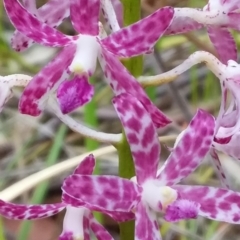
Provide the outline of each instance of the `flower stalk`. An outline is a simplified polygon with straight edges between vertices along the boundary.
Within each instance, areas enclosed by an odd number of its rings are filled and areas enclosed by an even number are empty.
[[[122,141],[118,145],[117,149],[119,158],[119,176],[121,177],[130,179],[131,177],[135,176],[135,172],[134,165],[129,145],[126,138],[125,134],[123,134]],[[131,24],[140,20],[141,8],[141,0],[122,0],[123,8],[123,18],[124,26],[127,26]],[[134,77],[138,77],[138,76],[142,75],[143,67],[143,59],[141,55],[136,57],[124,60],[123,62],[125,66]],[[124,222],[119,224],[120,228],[120,240],[130,240],[134,239],[134,229],[135,225],[134,221]]]

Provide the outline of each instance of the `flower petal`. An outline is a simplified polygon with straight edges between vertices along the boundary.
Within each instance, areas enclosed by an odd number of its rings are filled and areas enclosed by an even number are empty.
[[[224,10],[227,12],[233,11],[238,9],[239,7],[240,9],[240,4],[239,0],[220,0],[216,1],[209,1],[210,7],[212,3],[213,4],[220,4],[223,8],[224,6]]]
[[[124,93],[114,98],[113,103],[119,117],[123,125],[125,133],[130,146],[134,162],[137,180],[140,185],[148,178],[155,178],[157,171],[160,153],[160,145],[157,134],[156,129],[148,112],[147,111],[138,99],[127,93]]]
[[[84,202],[80,199],[77,199],[71,196],[66,193],[63,193],[62,196],[62,201],[67,204],[73,206],[77,208],[81,207],[85,207],[85,208],[94,210],[99,211],[99,208],[92,207],[92,205],[88,205],[90,204]],[[124,212],[108,211],[101,209],[101,213],[102,212],[107,215],[114,219],[117,222],[123,222],[127,221],[132,220],[135,218],[135,214],[132,212]]]
[[[55,29],[40,21],[33,15],[28,12],[19,2],[18,0],[4,0],[5,8],[10,20],[14,26],[17,30],[31,39],[36,42],[37,42],[46,46],[50,46],[55,47],[64,46],[71,43],[72,41],[72,37],[69,37],[63,34]]]
[[[22,0],[23,6],[32,13],[36,14],[35,13],[37,12],[36,1],[30,0]]]
[[[64,193],[80,201],[81,202],[86,203],[89,209],[97,211],[110,211],[125,212],[129,212],[136,206],[140,199],[141,188],[136,184],[129,180],[124,179],[114,176],[100,176],[78,175],[75,174],[70,176],[65,179],[62,189]]]
[[[225,188],[229,189],[230,187],[229,181],[228,180],[224,172],[223,166],[222,165],[219,159],[217,152],[212,148],[210,151],[210,153],[213,165],[215,170],[217,174],[219,179],[220,179],[222,187]],[[214,143],[213,144],[214,146]]]
[[[127,70],[115,56],[109,52],[102,48],[102,55],[99,55],[99,60],[105,75],[107,81],[113,90],[115,95],[118,95],[125,92],[130,94],[138,99],[144,106],[147,110],[151,116],[152,120],[157,128],[165,126],[171,122],[151,101],[148,97],[145,92],[141,86],[137,81]]]
[[[108,232],[101,224],[97,222],[92,213],[90,213],[89,216],[90,223],[90,227],[94,234],[98,240],[114,240],[113,238]]]
[[[119,30],[123,25],[123,9],[122,4],[120,0],[101,0],[101,6],[102,12],[106,22],[107,22],[112,32],[115,32]]]
[[[97,36],[99,32],[99,27],[98,22],[99,20],[100,2],[99,0],[70,0],[70,15],[72,23],[75,29],[78,33],[95,36]]]
[[[30,0],[28,5],[24,4],[25,8],[32,14],[36,13],[40,21],[45,23],[51,27],[55,28],[55,27],[59,26],[66,17],[68,17],[70,12],[69,7],[69,2],[67,1],[63,1],[60,5],[58,0],[50,0],[45,4],[38,9],[33,10],[35,9],[31,5],[34,3],[35,6],[35,1]],[[16,30],[13,35],[11,41],[11,47],[17,51],[22,51],[31,46],[34,42],[33,40],[27,37],[18,31]],[[31,7],[32,10],[30,10],[30,6]]]
[[[115,55],[123,57],[131,57],[143,54],[149,53],[157,41],[164,33],[168,27],[172,20],[174,12],[173,8],[169,7],[165,7],[158,10],[149,16],[139,21],[112,34],[108,37],[102,40],[101,41],[103,46],[109,51]]]
[[[77,108],[82,106],[89,102],[92,98],[94,93],[94,89],[92,85],[88,83],[88,78],[84,75],[82,76],[75,76],[73,80],[67,80],[62,82],[59,87],[57,91],[57,97],[60,108],[63,114],[65,114],[69,113]]]
[[[215,123],[213,116],[202,110],[198,110],[197,114],[195,116],[190,123],[184,134],[180,140],[177,145],[171,153],[164,168],[157,177],[162,183],[164,185],[173,185],[179,182],[183,178],[187,176],[197,168],[201,163],[203,159],[207,153],[210,149],[213,140]]]
[[[62,1],[61,4],[59,4],[59,0],[49,0],[48,2],[38,9],[38,15],[41,21],[45,22],[45,23],[54,28],[60,25],[64,19],[68,17],[70,14],[70,5],[69,1]]]
[[[70,45],[64,48],[62,52],[49,63],[36,75],[34,77],[25,89],[21,97],[19,104],[19,108],[21,113],[30,115],[35,116],[39,115],[44,106],[45,101],[47,100],[48,96],[54,89],[58,87],[61,82],[68,76],[67,69],[71,62],[73,58],[75,50],[75,45]]]
[[[20,220],[27,220],[45,218],[54,215],[58,213],[64,209],[66,205],[63,203],[49,204],[35,205],[31,205],[15,204],[7,202],[0,200],[0,214],[5,217],[11,219]]]
[[[86,210],[87,212],[90,211],[85,208],[76,208],[71,206],[67,206],[66,209],[66,211],[63,222],[63,231],[60,237],[60,240],[65,240],[71,239],[69,240],[76,239],[84,239],[84,217]]]
[[[228,22],[228,27],[235,30],[239,31],[240,29],[239,23],[240,19],[240,13],[238,12],[231,12],[227,14],[229,23]]]
[[[119,223],[129,221],[135,219],[135,214],[132,212],[115,212],[107,211],[104,213],[110,216],[110,217],[114,219],[114,221],[118,222]]]
[[[95,167],[96,161],[93,154],[91,154],[84,158],[84,159],[78,166],[74,171],[73,174],[79,174],[88,175],[92,175],[93,172]]]
[[[208,30],[209,37],[211,41],[216,49],[220,60],[221,60],[222,63],[227,64],[228,60],[237,60],[237,48],[234,40],[230,32],[226,29],[218,27],[214,27],[210,26],[207,28]]]
[[[203,186],[176,186],[173,188],[177,189],[182,199],[187,199],[196,202],[200,204],[199,215],[211,219],[236,224],[240,224],[240,193],[229,190],[211,187]]]
[[[184,17],[180,16],[178,18],[177,13],[175,9],[175,12],[174,17],[172,22],[165,32],[164,35],[172,35],[186,33],[195,30],[200,29],[204,26],[201,24],[200,24],[192,19],[188,17]]]
[[[167,207],[166,212],[164,218],[167,221],[172,222],[176,222],[182,220],[192,219],[197,218],[200,205],[198,203],[184,199],[179,199],[172,204]]]
[[[111,2],[115,11],[118,23],[121,28],[123,25],[123,9],[122,2],[119,0],[111,0]],[[106,0],[108,1],[110,0]]]
[[[159,223],[158,225],[156,214],[152,211],[150,210],[148,206],[146,206],[141,202],[140,202],[137,207],[136,212],[135,234],[135,240],[151,239],[152,240],[162,240],[159,229]]]
[[[224,153],[235,159],[239,160],[240,158],[240,150],[239,146],[240,138],[240,133],[239,131],[233,135],[232,136],[229,141],[228,143],[222,144],[221,143],[213,142],[213,147],[214,145],[215,149]]]

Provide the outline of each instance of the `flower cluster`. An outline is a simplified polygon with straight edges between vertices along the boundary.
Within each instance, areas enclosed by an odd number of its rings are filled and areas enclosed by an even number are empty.
[[[236,62],[237,56],[236,45],[228,29],[240,30],[238,25],[240,0],[210,0],[203,9],[163,7],[147,17],[127,27],[123,27],[122,6],[118,0],[63,0],[60,5],[58,0],[50,0],[38,9],[34,0],[3,0],[6,12],[11,22],[16,29],[12,37],[11,46],[17,51],[23,51],[35,43],[50,47],[62,48],[57,56],[32,78],[21,74],[12,75],[0,78],[0,111],[11,96],[13,86],[25,86],[19,105],[19,112],[33,116],[37,116],[48,107],[67,125],[85,136],[118,146],[125,137],[130,147],[136,174],[130,180],[119,176],[92,175],[95,164],[94,156],[90,155],[83,160],[70,176],[65,179],[62,185],[62,202],[54,204],[34,205],[15,204],[0,200],[0,214],[11,219],[37,219],[52,216],[66,209],[60,240],[88,240],[92,231],[98,240],[114,239],[94,217],[92,211],[98,211],[108,215],[119,223],[135,219],[135,240],[161,240],[157,213],[161,213],[167,222],[174,222],[186,219],[193,219],[201,216],[211,219],[235,224],[240,222],[240,192],[231,191],[216,151],[221,151],[236,159],[240,159],[240,152],[237,141],[240,137],[240,98],[238,92],[240,77],[240,65]],[[180,134],[163,166],[158,169],[161,148],[156,129],[166,126],[172,121],[153,104],[145,92],[143,86],[160,84],[163,79],[169,81],[200,62],[204,62],[220,81],[222,96],[220,109],[217,118],[203,110],[199,109],[185,130]],[[218,58],[206,52],[196,52],[173,70],[154,76],[142,77],[138,80],[125,68],[120,59],[151,53],[156,42],[164,35],[173,35],[198,29],[206,27],[210,38],[217,51]],[[99,132],[85,126],[71,118],[68,113],[92,100],[95,88],[88,81],[95,71],[98,59],[107,83],[112,89],[114,96],[112,103],[123,126],[124,134],[117,135]],[[181,181],[195,171],[207,154],[210,154],[223,186],[219,188],[207,186],[190,186],[181,184]],[[62,33],[57,28],[68,16],[77,35],[71,36]],[[100,9],[105,19],[105,26],[99,19]],[[227,107],[227,95],[231,96],[231,104]],[[109,35],[104,29],[107,24],[110,30]]]

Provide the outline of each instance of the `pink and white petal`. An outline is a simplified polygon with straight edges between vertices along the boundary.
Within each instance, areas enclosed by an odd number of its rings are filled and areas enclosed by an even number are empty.
[[[202,110],[198,110],[198,111],[194,117],[185,131],[182,137],[179,141],[177,145],[171,153],[164,168],[157,177],[161,181],[163,185],[173,185],[177,183],[182,179],[187,176],[192,172],[199,166],[210,149],[213,139],[214,135],[215,121],[213,116]]]
[[[122,4],[120,0],[101,0],[101,7],[103,15],[105,19],[105,20],[109,26],[111,32],[115,32],[119,30],[123,25],[123,11]]]
[[[101,224],[97,222],[92,213],[90,213],[89,216],[90,227],[94,234],[98,240],[114,240],[113,238],[108,232]]]
[[[34,42],[33,40],[27,37],[20,32],[16,30],[13,35],[11,39],[11,45],[14,50],[19,52],[24,50],[31,46]]]
[[[232,110],[228,113],[225,114],[225,116],[224,114],[221,122],[221,126],[224,127],[228,128],[231,127],[235,126],[238,119],[237,118],[237,111],[233,109],[234,110]]]
[[[91,236],[89,235],[91,235],[90,230],[90,224],[89,215],[92,213],[89,211],[85,211],[85,214],[83,220],[84,237],[84,240],[91,240]]]
[[[38,15],[41,21],[54,28],[58,26],[62,23],[65,18],[69,17],[70,13],[70,5],[69,1],[61,1],[61,4],[59,4],[59,0],[49,0],[48,2],[38,9]]]
[[[84,208],[76,208],[71,206],[67,206],[66,209],[66,211],[63,222],[63,231],[60,237],[62,238],[59,238],[63,240],[65,239],[69,239],[69,237],[71,237],[70,240],[75,239],[84,239],[84,225],[83,220],[84,222],[84,215],[86,210],[87,212],[90,211]]]
[[[133,158],[136,172],[137,182],[141,185],[145,181],[150,178],[155,178],[157,171],[160,153],[160,145],[155,127],[149,114],[142,104],[138,99],[127,93],[124,93],[117,96],[113,99],[113,104],[118,115],[122,123],[127,139],[129,143]]]
[[[74,45],[70,45],[65,48],[49,63],[36,75],[34,77],[27,86],[24,91],[21,97],[19,104],[19,109],[21,113],[30,115],[34,116],[38,116],[44,108],[46,100],[47,100],[50,93],[56,89],[63,80],[65,80],[68,75],[67,71],[68,67],[72,61],[76,48]]]
[[[240,97],[239,92],[240,88],[239,87],[240,75],[238,75],[236,74],[235,76],[227,79],[226,83],[226,87],[231,93],[235,103],[235,112],[234,114],[236,119],[236,124],[230,127],[220,127],[217,132],[215,136],[215,141],[221,143],[223,142],[225,144],[229,142],[233,135],[239,132],[240,126],[240,101]],[[231,62],[227,64],[230,65],[229,67],[231,68]],[[232,69],[230,70],[234,71],[235,67]],[[216,119],[219,123],[221,119],[220,120]]]
[[[86,203],[86,205],[90,210],[101,211],[101,212],[106,211],[129,212],[134,209],[140,200],[142,188],[136,184],[129,180],[120,178],[115,176],[98,176],[80,175],[71,175],[65,179],[62,188],[63,192],[81,202]]]
[[[118,59],[113,54],[102,48],[102,54],[98,56],[101,66],[104,71],[104,73],[107,82],[113,90],[115,96],[116,96],[122,93],[126,93],[130,94],[135,97],[140,101],[151,116],[152,120],[157,128],[166,126],[172,121],[160,111],[151,101],[148,97],[143,89],[136,79],[131,75]]]
[[[73,233],[71,232],[61,232],[63,233],[59,236],[58,240],[73,240],[74,238],[73,237]]]
[[[229,189],[230,187],[230,182],[227,178],[227,177],[224,172],[224,170],[217,153],[215,149],[212,148],[210,151],[210,154],[212,162],[214,168],[216,173],[217,173],[219,180],[220,178],[221,186],[224,188]],[[214,147],[214,142],[213,145]]]
[[[10,219],[20,220],[28,220],[44,218],[55,215],[56,214],[62,211],[66,206],[64,203],[49,204],[35,205],[31,205],[15,204],[7,202],[0,200],[0,215]]]
[[[173,187],[178,191],[181,198],[196,202],[200,204],[199,215],[213,220],[226,222],[234,224],[240,224],[240,193],[225,189],[211,187],[203,186],[182,186],[178,185]]]
[[[172,20],[174,13],[173,8],[169,7],[165,7],[158,10],[149,16],[139,21],[112,34],[108,37],[104,38],[101,42],[102,46],[115,55],[122,57],[131,57],[143,54],[149,53],[153,48],[158,39],[162,36],[170,24]]]
[[[95,167],[96,161],[93,154],[91,154],[84,158],[84,159],[78,166],[74,171],[73,174],[79,174],[88,175],[92,175],[93,172]]]
[[[71,43],[72,41],[72,37],[67,36],[37,19],[35,16],[30,13],[22,6],[18,0],[4,0],[4,2],[5,8],[10,20],[16,29],[20,32],[34,41],[46,46],[57,47],[65,46]]]
[[[90,209],[94,211],[99,211],[99,208],[94,207],[94,206],[87,204],[89,203],[84,202],[80,199],[75,198],[63,192],[62,197],[62,202],[64,202],[64,203],[72,206],[77,208],[81,207],[81,208],[83,207],[87,209]],[[135,218],[135,214],[132,212],[124,212],[108,211],[101,209],[101,212],[109,216],[115,220],[117,222],[123,222],[127,221],[132,220]]]
[[[38,15],[40,21],[45,23],[51,27],[55,28],[55,27],[59,26],[66,17],[68,17],[70,12],[69,1],[64,1],[60,4],[59,5],[59,0],[50,0],[45,4],[37,10],[37,17]],[[16,30],[13,35],[11,39],[11,47],[17,51],[22,51],[31,46],[34,42],[34,41]],[[31,0],[28,2],[32,2],[36,2]],[[32,10],[31,13],[35,13]]]
[[[83,34],[95,36],[97,36],[99,32],[99,27],[98,22],[99,20],[100,2],[99,0],[70,0],[70,15],[73,26],[78,33]]]
[[[237,59],[237,47],[235,41],[232,36],[230,32],[225,28],[210,26],[207,28],[209,36],[210,39],[217,51],[219,58],[222,63],[227,64],[228,60],[232,60],[236,61]]]
[[[106,211],[105,214],[106,214],[116,221],[117,222],[124,222],[129,221],[135,219],[135,214],[132,212],[114,212]]]
[[[57,91],[57,97],[58,103],[63,114],[66,114],[71,112],[79,107],[83,106],[84,105],[89,102],[92,98],[94,93],[94,87],[90,84],[89,84],[87,76],[83,75],[81,76],[76,76],[71,80],[67,80],[62,82],[59,87]]]
[[[239,146],[240,138],[240,133],[238,130],[238,132],[232,135],[229,142],[224,144],[219,143],[214,141],[213,144],[213,145],[215,149],[224,153],[237,160],[240,160],[240,150]]]
[[[140,202],[137,207],[136,212],[135,232],[135,240],[141,240],[145,239],[152,240],[160,240],[162,239],[160,234],[159,227],[156,214],[151,210],[150,211],[149,207],[142,202]]]
[[[124,26],[123,25],[123,9],[122,2],[119,0],[110,0],[112,4],[116,14],[117,20],[119,24],[120,27]]]
[[[239,8],[240,8],[240,5],[239,0],[216,0],[218,1],[214,0],[210,0],[212,1],[209,1],[209,4],[218,4],[223,6],[221,7],[224,7],[225,12],[228,12],[236,10]],[[210,5],[211,8],[212,5]]]
[[[227,14],[229,23],[228,22],[228,27],[235,30],[239,31],[240,29],[239,20],[240,22],[240,13],[238,12],[231,12]]]
[[[33,14],[36,14],[37,12],[36,1],[30,0],[22,0],[23,5],[27,10]]]
[[[177,15],[176,9],[175,12],[172,23],[170,25],[165,32],[164,35],[172,35],[186,33],[191,31],[200,29],[204,27],[203,25],[199,23],[188,17],[183,17],[177,16]]]

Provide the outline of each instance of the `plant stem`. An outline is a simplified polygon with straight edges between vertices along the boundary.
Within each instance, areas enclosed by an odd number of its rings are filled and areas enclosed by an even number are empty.
[[[128,178],[128,179],[134,176],[135,174],[135,170],[133,161],[130,148],[126,138],[125,134],[123,134],[123,138],[121,142],[119,144],[117,148],[119,159],[119,176],[123,178]],[[134,225],[135,227],[134,221],[127,221],[129,222],[124,222],[119,224],[120,230],[120,239],[123,240],[133,240],[134,238]]]
[[[141,16],[141,1],[139,0],[122,0],[123,8],[123,15],[124,25],[127,26],[140,20]],[[138,56],[130,59],[127,59],[123,61],[125,66],[130,72],[130,73],[136,77],[142,75],[143,64],[143,60],[142,56]]]
[[[125,136],[123,133],[123,139],[118,145],[117,149],[119,157],[119,176],[125,178],[130,178],[135,175],[134,165],[129,145]],[[124,21],[124,25],[127,26],[139,20],[141,15],[141,4],[140,0],[122,0],[123,7],[124,11],[124,15],[123,17]],[[133,76],[137,77],[142,75],[143,65],[143,61],[142,56],[134,57],[135,58],[128,59],[123,62],[125,66]],[[134,221],[130,221],[126,222],[120,224],[120,240],[134,240]]]

